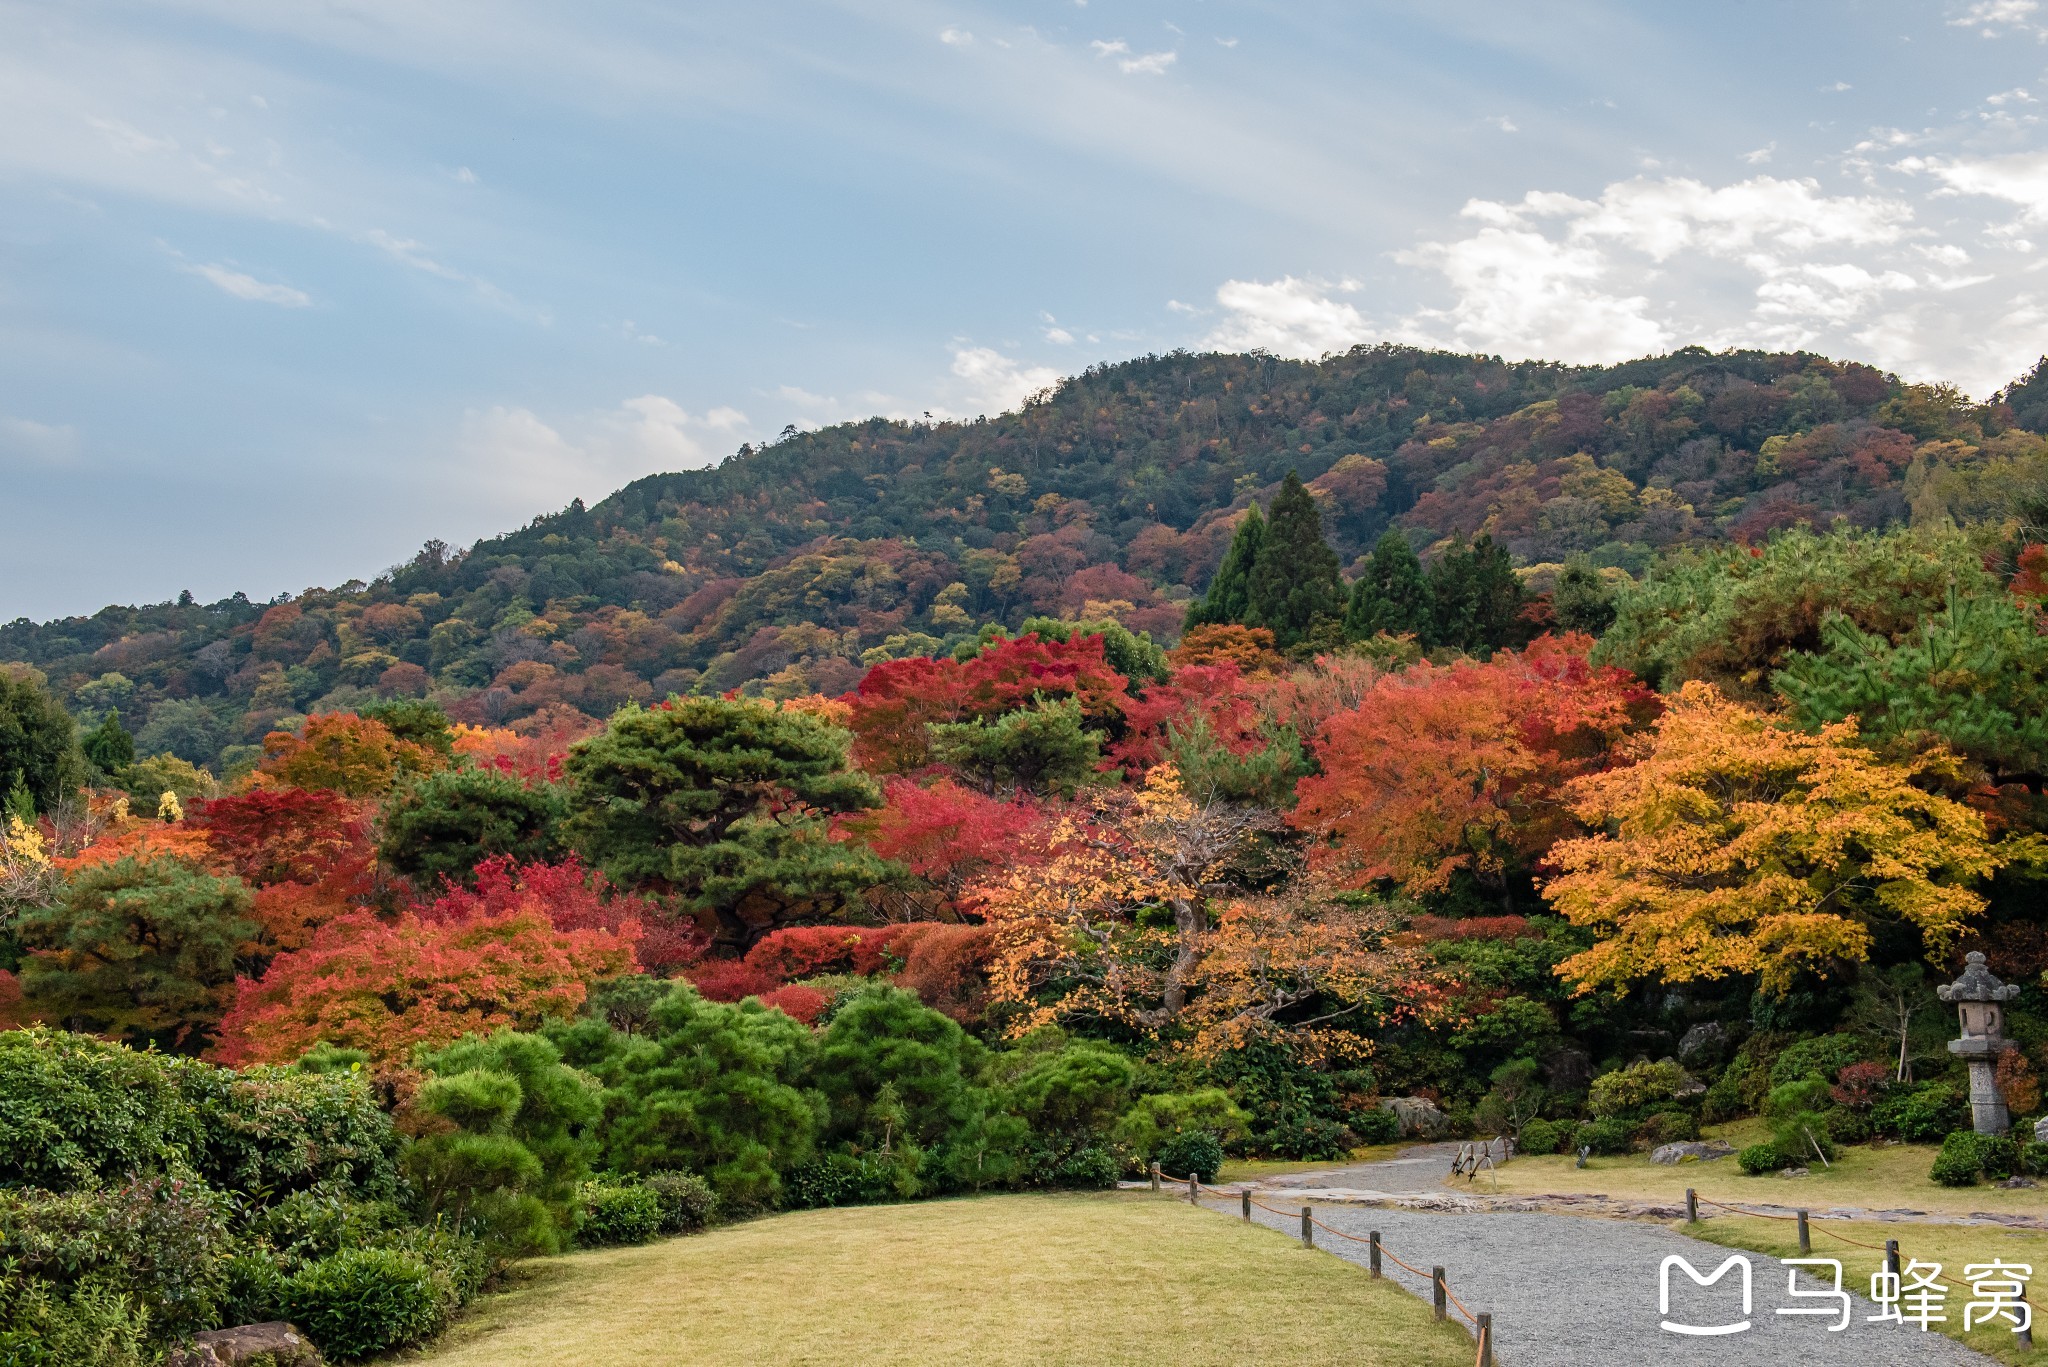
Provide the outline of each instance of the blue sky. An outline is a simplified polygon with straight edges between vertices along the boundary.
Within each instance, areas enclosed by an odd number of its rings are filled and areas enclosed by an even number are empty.
[[[1300,357],[1387,338],[1516,355],[1603,362],[1693,342],[1811,347],[1987,393],[2048,350],[2048,11],[2037,2],[1403,3],[1074,3],[541,4],[531,0],[178,0],[0,3],[0,620],[174,596],[268,595],[378,573],[433,536],[461,544],[652,471],[716,462],[748,439],[853,416],[993,413],[1086,364],[1180,346],[1262,347]]]

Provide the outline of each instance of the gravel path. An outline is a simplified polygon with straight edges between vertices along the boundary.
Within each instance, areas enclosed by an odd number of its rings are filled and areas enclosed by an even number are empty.
[[[1679,1336],[1661,1329],[1657,1282],[1662,1259],[1675,1253],[1709,1274],[1735,1251],[1686,1237],[1654,1223],[1517,1212],[1442,1213],[1335,1204],[1314,1207],[1317,1220],[1363,1240],[1370,1230],[1380,1230],[1385,1249],[1424,1271],[1415,1277],[1386,1261],[1385,1272],[1421,1297],[1429,1297],[1428,1267],[1444,1265],[1450,1290],[1472,1311],[1494,1314],[1497,1357],[1503,1367],[1584,1367],[1599,1364],[1687,1367],[1960,1367],[1993,1361],[1932,1331],[1864,1321],[1874,1308],[1858,1295],[1848,1328],[1828,1333],[1834,1318],[1779,1316],[1776,1308],[1796,1304],[1786,1296],[1788,1271],[1772,1258],[1753,1253],[1752,1329],[1720,1338]],[[1450,1151],[1431,1146],[1388,1162],[1296,1175],[1259,1183],[1261,1200],[1288,1213],[1279,1216],[1254,1208],[1254,1220],[1298,1237],[1300,1200],[1281,1189],[1347,1187],[1395,1193],[1437,1191]],[[1671,1319],[1711,1326],[1741,1319],[1735,1272],[1710,1288],[1696,1288],[1681,1270],[1674,1270]],[[1368,1261],[1367,1246],[1317,1229],[1317,1246],[1361,1265]],[[1232,1199],[1208,1203],[1235,1219],[1239,1205]],[[1963,1294],[1952,1289],[1948,1313],[1960,1319]],[[1803,1288],[1825,1285],[1801,1276]]]

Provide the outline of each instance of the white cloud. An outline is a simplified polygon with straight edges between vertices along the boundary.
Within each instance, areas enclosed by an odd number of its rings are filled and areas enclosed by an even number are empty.
[[[974,42],[974,37],[971,32],[955,27],[949,27],[942,30],[938,36],[942,43],[952,46],[968,46]]]
[[[427,255],[424,244],[414,240],[401,238],[381,228],[372,228],[363,233],[364,239],[398,261],[412,268],[453,281],[468,282],[467,276]]]
[[[1622,296],[1602,285],[1611,268],[1600,250],[1591,244],[1559,242],[1530,229],[1488,225],[1463,240],[1427,244],[1396,256],[1402,263],[1439,271],[1457,298],[1448,309],[1420,311],[1398,330],[1403,339],[1421,341],[1436,337],[1462,348],[1517,357],[1537,356],[1575,362],[1613,362],[1659,350],[1670,343],[1671,333],[1648,315],[1649,301],[1642,294]]]
[[[652,473],[703,467],[717,463],[749,420],[735,408],[718,407],[699,417],[663,395],[647,394],[625,400],[615,409],[581,417],[566,431],[525,407],[501,405],[465,413],[458,447],[465,457],[464,474],[487,473],[494,498],[509,507],[558,506],[575,497],[600,498],[628,481]]]
[[[1769,163],[1776,149],[1776,141],[1773,142],[1744,154],[1742,159],[1752,165],[1759,165]]]
[[[1000,354],[992,348],[956,346],[950,373],[963,383],[966,397],[973,411],[993,414],[1011,411],[1039,392],[1057,385],[1061,378],[1060,372],[1050,367],[1028,365]]]
[[[1330,352],[1340,352],[1373,338],[1373,329],[1357,308],[1349,302],[1331,297],[1331,291],[1350,292],[1358,287],[1348,280],[1333,287],[1319,280],[1287,276],[1272,282],[1229,280],[1216,290],[1216,300],[1229,314],[1204,340],[1203,345],[1222,350],[1261,350],[1293,358],[1314,359]]]
[[[1949,21],[1951,26],[1973,28],[1986,38],[1999,37],[2002,30],[2041,32],[2033,18],[2040,7],[2039,0],[1975,0]]]
[[[1045,329],[1043,334],[1046,340],[1058,345],[1071,345],[1074,340],[1073,334],[1064,328],[1057,326],[1052,326]]]
[[[235,298],[287,307],[307,307],[313,302],[308,294],[290,286],[261,281],[252,276],[218,264],[188,264],[183,267],[188,273],[201,277]]]
[[[1119,70],[1125,74],[1161,75],[1177,60],[1178,52],[1166,51],[1135,55],[1126,40],[1092,40],[1090,46],[1099,58],[1116,58]]]
[[[1499,116],[1489,119],[1501,132],[1511,134],[1519,132],[1518,126],[1508,116]]]
[[[14,416],[0,415],[0,459],[43,465],[63,464],[74,458],[78,452],[79,440],[76,429],[68,425],[54,425]]]
[[[460,183],[467,185],[474,185],[478,183],[479,177],[470,167],[461,166],[454,173],[454,178]]]
[[[1898,170],[1927,171],[1957,193],[1988,196],[2018,205],[2026,219],[2037,222],[2048,221],[2048,152],[2025,152],[2001,156],[1944,160],[1908,158],[1898,163]]]

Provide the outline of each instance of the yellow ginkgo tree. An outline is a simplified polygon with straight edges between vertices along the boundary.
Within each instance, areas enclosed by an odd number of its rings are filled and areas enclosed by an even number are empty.
[[[1580,820],[1602,833],[1555,845],[1549,859],[1561,872],[1543,890],[1562,915],[1599,937],[1595,946],[1562,962],[1556,971],[1580,990],[1623,990],[1636,981],[1683,982],[1752,974],[1765,991],[1785,991],[1800,970],[1820,971],[1868,957],[1874,919],[1893,918],[1917,927],[1931,956],[1944,950],[1987,903],[1972,886],[2032,846],[1992,841],[1976,811],[1919,783],[1954,774],[1954,759],[1938,749],[1906,762],[1884,759],[1858,744],[1854,719],[1812,731],[1728,700],[1709,684],[1685,684],[1653,731],[1630,742],[1632,762],[1570,783],[1565,799]]]

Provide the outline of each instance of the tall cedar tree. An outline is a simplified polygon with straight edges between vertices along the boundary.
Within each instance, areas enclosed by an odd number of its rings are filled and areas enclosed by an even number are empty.
[[[78,787],[84,766],[75,738],[75,723],[61,705],[32,679],[0,672],[0,799],[20,789],[26,792],[36,811],[48,811]]]
[[[1280,648],[1291,648],[1307,638],[1318,619],[1339,620],[1345,611],[1338,557],[1324,539],[1320,512],[1314,499],[1292,470],[1272,503],[1264,542],[1251,572],[1244,623],[1271,629]]]
[[[1205,594],[1191,605],[1185,623],[1186,627],[1244,622],[1249,602],[1249,588],[1252,573],[1266,540],[1266,522],[1255,502],[1248,509],[1239,523],[1223,559]]]
[[[1429,580],[1433,606],[1434,644],[1480,653],[1515,645],[1525,638],[1520,614],[1525,602],[1524,591],[1507,551],[1495,543],[1489,535],[1481,534],[1469,546],[1453,545],[1430,567]]]
[[[814,715],[750,700],[687,698],[645,709],[629,705],[614,716],[606,731],[575,746],[565,766],[572,785],[572,812],[564,833],[590,860],[621,884],[666,886],[717,917],[721,941],[748,944],[776,921],[832,910],[839,901],[889,880],[898,871],[861,846],[831,839],[826,822],[832,815],[880,806],[881,790],[872,777],[848,770],[849,733]]]
[[[1429,582],[1407,536],[1397,529],[1389,528],[1378,540],[1359,579],[1354,583],[1344,621],[1346,635],[1360,640],[1379,633],[1414,636],[1425,645],[1433,644],[1434,607]]]

